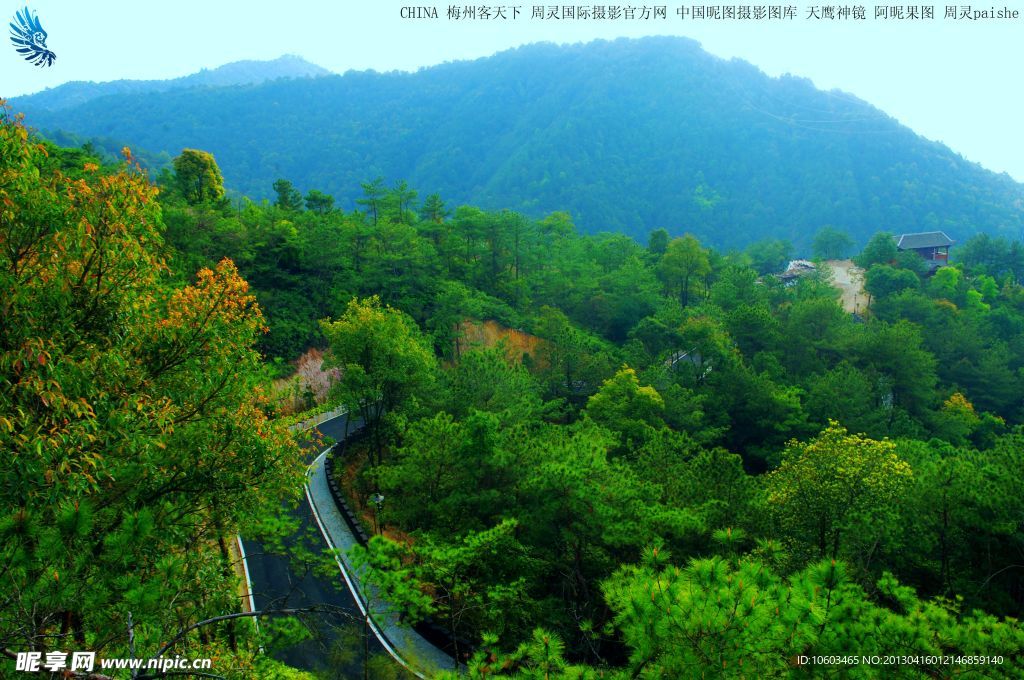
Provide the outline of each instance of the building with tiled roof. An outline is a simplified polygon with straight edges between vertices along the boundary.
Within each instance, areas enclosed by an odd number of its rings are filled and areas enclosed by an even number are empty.
[[[949,247],[955,243],[948,235],[941,231],[913,233],[894,236],[898,250],[904,251],[908,250],[916,252],[923,258],[929,262],[933,269],[945,265],[948,261],[948,255]]]

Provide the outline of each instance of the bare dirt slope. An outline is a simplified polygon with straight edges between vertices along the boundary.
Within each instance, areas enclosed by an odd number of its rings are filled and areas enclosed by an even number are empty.
[[[832,271],[832,284],[842,292],[841,303],[846,312],[863,314],[867,308],[868,297],[863,288],[863,270],[855,265],[851,260],[830,260],[825,262]]]

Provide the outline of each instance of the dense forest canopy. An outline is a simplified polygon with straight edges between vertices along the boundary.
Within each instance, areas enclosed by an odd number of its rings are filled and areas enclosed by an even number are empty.
[[[83,150],[61,150],[31,139],[27,130],[0,108],[0,579],[0,644],[5,678],[15,652],[94,651],[102,657],[150,657],[163,648],[173,653],[199,640],[206,656],[223,657],[225,673],[253,677],[267,664],[256,652],[270,638],[254,639],[252,626],[191,627],[239,609],[237,579],[229,549],[238,531],[256,531],[256,519],[297,493],[302,470],[297,447],[284,426],[267,418],[262,363],[254,344],[265,323],[251,290],[228,259],[191,271],[187,281],[171,274],[156,189],[131,161],[106,169]]]
[[[707,245],[741,248],[762,237],[782,238],[804,247],[824,223],[844,230],[860,245],[879,228],[902,232],[942,229],[963,240],[982,229],[1017,239],[1024,228],[1021,185],[968,162],[942,145],[923,139],[874,107],[843,92],[823,92],[796,77],[769,78],[746,62],[714,58],[689,39],[663,37],[562,46],[535,44],[474,61],[445,64],[411,73],[352,72],[339,76],[151,93],[116,93],[50,112],[48,101],[18,100],[31,125],[46,131],[102,140],[107,147],[129,143],[162,163],[190,146],[214,152],[237,196],[272,197],[271,183],[285,176],[303,193],[316,188],[336,197],[339,208],[352,209],[367,177],[405,178],[413,185],[442,193],[453,204],[470,203],[492,210],[511,209],[536,219],[557,210],[569,211],[583,232],[616,231],[640,238],[658,227],[691,232]]]
[[[841,307],[826,264],[789,284],[776,277],[794,251],[786,241],[762,240],[743,251],[719,252],[695,238],[654,230],[642,244],[622,234],[581,235],[565,211],[534,219],[515,212],[450,206],[440,194],[421,195],[405,181],[363,180],[356,210],[339,210],[332,195],[315,189],[303,195],[287,178],[273,182],[274,201],[233,206],[220,190],[215,158],[188,150],[161,182],[166,235],[183,272],[225,255],[236,260],[267,311],[270,329],[262,344],[268,355],[288,360],[310,344],[328,347],[328,364],[342,375],[333,395],[363,417],[371,434],[351,492],[357,503],[378,492],[390,499],[382,521],[404,539],[375,538],[357,558],[411,620],[429,614],[449,626],[454,639],[485,641],[473,667],[528,673],[543,666],[574,677],[597,668],[655,668],[666,677],[688,677],[710,657],[719,665],[746,663],[760,677],[785,674],[793,654],[891,649],[980,654],[991,639],[1007,654],[1021,651],[1024,638],[1014,619],[1022,610],[1020,574],[1015,566],[1023,535],[1020,519],[1024,348],[1024,250],[1018,242],[982,233],[953,249],[957,262],[932,274],[917,253],[897,251],[892,234],[877,233],[858,256],[871,306],[852,315]],[[824,224],[812,240],[819,255],[849,255],[850,237]],[[473,345],[471,326],[487,319],[520,344]],[[716,614],[707,620],[685,613],[713,602]],[[196,176],[211,178],[204,195],[193,192]],[[921,661],[908,674],[929,674],[938,668]]]
[[[4,307],[0,338],[0,443],[15,454],[3,474],[4,591],[25,594],[1,605],[0,637],[6,650],[45,646],[60,634],[113,652],[125,649],[120,621],[128,610],[145,622],[141,643],[153,647],[183,626],[234,608],[222,537],[269,519],[297,487],[295,450],[257,385],[312,345],[323,349],[339,377],[330,396],[364,418],[368,432],[340,482],[357,506],[383,493],[382,531],[353,556],[408,621],[430,616],[466,645],[469,677],[696,677],[702,672],[788,678],[797,655],[902,654],[914,659],[892,670],[902,677],[931,677],[968,670],[990,678],[1024,673],[1022,549],[1024,545],[1024,248],[994,227],[955,246],[953,262],[934,272],[878,228],[857,257],[871,305],[854,315],[840,305],[824,258],[850,255],[853,239],[842,222],[807,217],[818,268],[787,283],[776,275],[796,251],[792,243],[763,234],[745,250],[713,248],[698,233],[582,234],[569,211],[541,214],[467,206],[402,180],[360,176],[348,206],[325,185],[303,186],[287,175],[269,178],[264,202],[230,200],[231,176],[206,147],[180,149],[153,187],[130,166],[103,166],[89,149],[59,149],[5,116],[0,187],[0,250]],[[260,641],[224,624],[184,638],[197,649],[217,650],[238,676],[254,673]],[[473,328],[486,321],[505,335],[498,343],[472,343]],[[139,547],[160,530],[161,554]]]

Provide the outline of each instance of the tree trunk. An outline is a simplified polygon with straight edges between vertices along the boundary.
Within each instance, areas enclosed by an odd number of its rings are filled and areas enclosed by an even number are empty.
[[[219,547],[222,560],[222,567],[224,575],[228,582],[234,584],[235,582],[235,574],[232,565],[231,556],[224,538],[223,531],[216,504],[213,507],[214,523],[217,533]],[[227,621],[227,631],[229,647],[233,653],[237,653],[238,649],[234,620]]]

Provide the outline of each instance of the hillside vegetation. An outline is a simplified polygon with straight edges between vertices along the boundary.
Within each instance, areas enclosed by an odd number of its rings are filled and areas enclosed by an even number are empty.
[[[100,83],[81,81],[73,81],[30,95],[17,98],[19,109],[26,109],[54,111],[74,107],[99,98],[130,94],[157,93],[194,88],[208,88],[255,84],[287,78],[304,78],[330,75],[329,71],[290,54],[271,61],[243,61],[235,62],[213,69],[205,69],[192,75],[166,80],[122,80]]]
[[[430,613],[467,651],[476,644],[475,671],[532,677],[546,668],[553,677],[629,677],[647,667],[668,677],[692,677],[710,658],[727,669],[743,665],[758,677],[785,677],[796,654],[884,653],[894,646],[923,655],[901,671],[912,678],[945,671],[924,657],[946,650],[970,659],[993,646],[1005,655],[993,678],[1016,668],[1024,637],[1015,619],[1023,612],[1015,554],[1024,534],[1020,519],[1024,340],[1024,252],[1019,243],[981,234],[953,248],[959,262],[928,276],[925,262],[913,252],[898,252],[891,234],[877,233],[856,258],[871,305],[857,317],[843,310],[826,264],[788,286],[774,275],[787,263],[787,244],[763,240],[745,251],[721,252],[692,237],[653,231],[643,245],[621,234],[580,235],[568,214],[557,212],[536,220],[519,213],[449,205],[437,193],[422,197],[406,183],[362,182],[358,211],[339,211],[322,191],[302,195],[286,180],[277,181],[275,203],[233,208],[224,196],[214,158],[192,150],[166,178],[162,199],[168,239],[182,272],[224,255],[235,259],[265,305],[270,328],[263,347],[289,355],[309,342],[327,347],[325,368],[340,370],[331,394],[364,419],[368,434],[341,481],[365,508],[378,492],[388,499],[376,518],[393,540],[377,537],[356,557],[390,600],[413,622]],[[849,239],[823,228],[813,241],[821,258],[848,256]]]
[[[272,197],[272,182],[286,176],[303,192],[315,189],[335,196],[340,207],[353,208],[360,182],[377,175],[437,191],[456,204],[469,202],[487,209],[511,209],[536,218],[557,210],[568,211],[584,232],[615,231],[638,237],[663,226],[676,235],[687,231],[716,247],[743,246],[764,237],[783,238],[803,247],[820,226],[831,223],[862,243],[878,229],[907,232],[943,229],[963,241],[981,228],[1016,237],[1024,230],[1022,185],[968,162],[941,144],[927,141],[871,105],[843,92],[820,92],[808,81],[794,77],[770,78],[743,61],[715,59],[690,40],[668,37],[562,46],[536,44],[470,62],[450,63],[410,73],[351,72],[346,75],[211,88],[114,94],[53,111],[30,97],[14,103],[38,129],[127,142],[153,155],[175,156],[188,146],[212,151],[225,171],[229,189],[253,198]]]
[[[6,112],[0,119],[0,449],[10,453],[0,471],[0,594],[0,644],[6,652],[59,649],[67,640],[105,656],[154,655],[163,649],[216,658],[223,677],[273,677],[265,653],[302,637],[296,619],[235,626],[238,587],[227,542],[240,531],[273,548],[299,529],[284,518],[303,481],[300,454],[264,387],[305,353],[292,397],[312,402],[325,393],[363,421],[365,437],[347,446],[343,486],[374,514],[380,533],[351,556],[407,622],[429,616],[454,638],[470,677],[588,678],[793,677],[800,656],[902,655],[898,666],[824,664],[810,672],[868,677],[1015,677],[1024,673],[1024,582],[1020,562],[1024,529],[1024,246],[998,234],[998,221],[953,247],[953,262],[934,271],[880,230],[854,257],[871,304],[857,316],[843,310],[825,262],[853,255],[853,238],[834,226],[817,225],[811,247],[821,266],[787,284],[777,276],[795,250],[785,240],[762,238],[743,250],[718,248],[690,233],[586,234],[564,210],[540,215],[459,204],[440,193],[421,194],[407,182],[365,178],[355,186],[355,210],[320,189],[301,191],[284,176],[272,180],[273,202],[231,201],[225,186],[233,181],[208,150],[185,148],[153,185],[131,162],[104,166],[90,148],[64,149],[36,138]],[[299,542],[292,565],[333,570],[333,556],[312,553]]]

